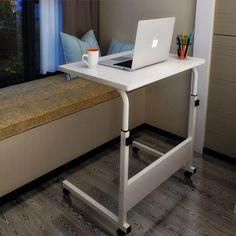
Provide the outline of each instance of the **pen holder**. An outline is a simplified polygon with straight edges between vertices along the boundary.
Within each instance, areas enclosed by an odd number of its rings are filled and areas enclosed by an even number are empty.
[[[183,33],[179,35],[178,35],[176,39],[176,42],[178,47],[177,52],[177,56],[178,54],[179,59],[185,59],[188,53],[189,49],[192,44],[192,33],[188,35],[188,34]]]
[[[176,44],[178,45],[177,54],[180,60],[181,59],[185,59],[188,53],[189,47],[189,45],[185,44],[179,45],[181,44]]]

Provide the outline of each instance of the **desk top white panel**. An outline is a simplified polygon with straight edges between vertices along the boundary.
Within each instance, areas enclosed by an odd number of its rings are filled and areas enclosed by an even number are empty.
[[[58,69],[63,72],[68,73],[75,74],[80,77],[86,79],[99,83],[110,86],[114,88],[127,91],[131,91],[150,84],[169,77],[170,76],[177,74],[196,67],[201,65],[205,63],[204,59],[189,57],[184,60],[178,59],[176,55],[171,54],[168,60],[164,62],[159,63],[143,68],[131,72],[114,68],[99,65],[94,69],[90,69],[82,62],[78,62],[62,65]],[[114,55],[102,57],[101,56],[100,60],[108,59],[118,55],[119,54]],[[128,54],[128,52],[124,53],[119,53],[120,57]]]

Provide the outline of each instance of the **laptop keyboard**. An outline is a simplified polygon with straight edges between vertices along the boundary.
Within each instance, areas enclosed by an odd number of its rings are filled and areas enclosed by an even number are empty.
[[[130,68],[132,67],[132,62],[134,61],[132,59],[130,60],[125,61],[118,63],[117,63],[113,65],[120,66]]]

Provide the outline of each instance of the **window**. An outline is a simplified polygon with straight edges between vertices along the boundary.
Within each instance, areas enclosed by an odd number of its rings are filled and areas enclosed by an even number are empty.
[[[40,73],[40,49],[39,8],[39,0],[1,0],[0,3],[0,87],[4,87],[10,85],[28,81],[42,77]]]

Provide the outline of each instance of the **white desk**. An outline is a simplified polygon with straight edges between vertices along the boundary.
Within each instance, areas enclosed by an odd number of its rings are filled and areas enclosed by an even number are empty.
[[[186,60],[179,60],[175,55],[171,55],[167,61],[131,72],[121,70],[98,65],[97,69],[88,69],[82,62],[78,62],[60,66],[58,70],[68,73],[72,73],[77,75],[82,78],[113,87],[120,93],[123,103],[123,114],[121,132],[120,157],[120,171],[119,194],[119,212],[118,216],[93,199],[68,181],[63,181],[64,194],[71,192],[91,207],[100,213],[107,219],[118,227],[117,235],[124,235],[130,232],[131,228],[127,221],[127,212],[135,205],[167,179],[179,169],[184,168],[190,175],[196,171],[196,168],[192,166],[193,142],[196,114],[196,108],[198,99],[197,95],[198,75],[196,67],[205,63],[204,59],[188,57]],[[188,133],[188,137],[182,142],[165,154],[136,141],[131,141],[129,129],[129,100],[126,92],[142,87],[190,69],[192,69],[193,75],[191,81],[190,104],[189,112]],[[160,157],[155,161],[130,179],[128,177],[129,153],[129,148],[131,144],[135,147],[143,150]],[[114,57],[116,55],[112,55],[101,58],[101,60]],[[124,56],[129,52],[119,54]]]

